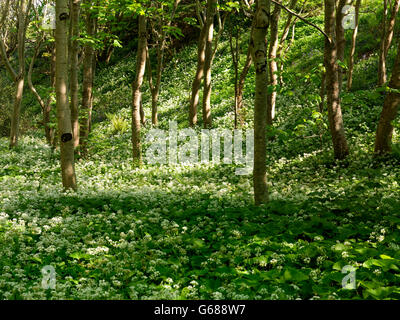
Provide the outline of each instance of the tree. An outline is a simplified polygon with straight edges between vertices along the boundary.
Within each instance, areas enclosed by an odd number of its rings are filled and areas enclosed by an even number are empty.
[[[136,74],[135,79],[132,84],[132,136],[133,156],[133,160],[135,165],[140,165],[142,161],[141,150],[140,134],[141,130],[140,115],[141,95],[141,87],[142,87],[146,64],[147,50],[147,19],[145,15],[139,15],[138,21],[139,27],[137,56],[136,67]]]
[[[168,33],[167,32],[170,27],[175,15],[178,6],[181,0],[173,0],[172,7],[169,18],[164,18],[164,11],[166,11],[163,3],[160,3],[158,8],[160,12],[155,12],[153,19],[150,19],[150,23],[152,27],[152,32],[155,37],[157,57],[157,65],[156,70],[155,85],[153,79],[150,55],[147,49],[147,65],[149,84],[150,89],[152,98],[152,124],[157,127],[158,121],[158,99],[160,90],[162,73],[164,66],[164,53],[166,45],[167,37]]]
[[[253,177],[255,204],[258,205],[268,202],[268,192],[266,176],[266,127],[267,105],[267,89],[266,84],[268,80],[267,50],[266,37],[269,24],[270,0],[257,0],[256,4],[257,8],[254,16],[253,29],[251,36],[251,41],[252,55],[256,72],[254,116],[254,162]]]
[[[79,28],[80,10],[81,0],[70,0],[70,25],[69,44],[70,48],[69,53],[69,59],[70,87],[70,96],[71,101],[70,105],[71,111],[71,121],[73,137],[73,143],[75,149],[79,146],[79,113],[78,92],[79,88],[78,77],[78,62],[79,44],[78,39],[80,35]]]
[[[278,84],[278,68],[276,59],[279,43],[278,31],[279,27],[279,20],[281,11],[281,7],[276,4],[271,17],[270,28],[270,39],[268,56],[269,70],[269,78],[270,92],[268,93],[267,120],[267,125],[272,125],[273,120],[275,116],[275,111],[276,99],[277,93],[276,88]]]
[[[208,128],[212,126],[211,109],[211,69],[213,57],[213,39],[214,21],[214,17],[216,13],[216,0],[207,0],[206,20],[205,25],[206,41],[205,50],[204,71],[203,76],[204,80],[203,103],[202,113],[203,119],[203,124],[204,128]]]
[[[361,4],[361,0],[356,0],[355,9],[355,27],[352,34],[352,41],[349,58],[348,76],[347,85],[347,90],[350,90],[352,86],[353,80],[354,61],[354,57],[356,48],[356,43],[358,31],[359,23],[359,13]]]
[[[343,24],[343,20],[345,17],[344,9],[347,4],[348,0],[338,0],[336,11],[336,21],[335,25],[336,29],[336,48],[337,54],[336,52],[337,59],[343,63],[345,55],[345,47],[346,43],[345,36],[345,30]],[[339,89],[340,93],[342,89],[343,77],[343,68],[340,66],[338,66],[338,73]]]
[[[400,45],[399,43],[399,47],[392,74],[391,79],[388,86],[390,91],[387,94],[385,98],[383,108],[378,125],[376,134],[375,145],[375,154],[383,154],[391,152],[391,143],[393,131],[393,125],[392,123],[396,118],[400,101]]]
[[[18,71],[15,71],[7,54],[3,37],[2,30],[0,30],[0,54],[5,64],[6,68],[15,84],[15,92],[13,112],[11,118],[10,143],[10,148],[15,148],[18,144],[20,112],[24,88],[24,84],[26,71],[25,64],[25,52],[26,30],[29,23],[29,12],[32,4],[32,0],[20,0],[15,4],[17,8],[16,11],[17,30],[18,46]],[[3,26],[7,17],[9,14],[10,4],[10,0],[5,0],[5,2],[2,9],[1,24]]]
[[[298,17],[289,12],[282,34],[279,41],[279,44],[276,56],[279,61],[279,66],[278,68],[280,72],[279,79],[280,85],[283,85],[283,80],[284,60],[285,56],[289,50],[294,41],[296,23],[298,19]],[[290,11],[296,8],[298,0],[291,0],[289,7]],[[291,28],[292,31],[292,35],[290,40],[288,44],[285,45]],[[301,14],[304,8],[306,2],[305,0],[299,14]]]
[[[91,125],[91,121],[93,104],[93,85],[96,61],[95,56],[95,50],[91,41],[86,41],[84,45],[83,73],[82,86],[81,122],[80,125],[80,147],[82,155],[86,155],[88,151],[87,141]],[[92,40],[96,32],[96,24],[97,17],[92,12],[93,0],[84,0],[85,10],[85,22],[87,37]]]
[[[399,10],[400,4],[400,0],[393,0],[392,4],[391,15],[389,21],[387,21],[388,9],[388,4],[387,0],[384,0],[384,12],[382,33],[381,44],[379,53],[378,76],[378,85],[381,86],[387,82],[386,64],[386,60],[388,53],[390,47],[392,42],[396,17]]]
[[[56,5],[56,90],[56,98],[59,138],[60,136],[60,146],[61,168],[63,185],[65,189],[76,189],[77,186],[74,163],[74,152],[73,135],[71,121],[71,112],[69,106],[67,91],[68,85],[68,57],[67,53],[68,47],[68,39],[67,35],[69,15],[68,12],[68,4],[67,0],[57,0]]]
[[[335,27],[335,0],[325,0],[325,32],[328,37],[325,38],[324,61],[326,72],[326,86],[327,104],[329,123],[333,144],[335,159],[344,159],[349,153],[344,127],[341,109],[340,100],[339,67],[338,69],[337,53],[338,51],[337,45],[334,40],[335,36],[334,25]]]
[[[243,95],[245,82],[248,72],[250,69],[252,62],[251,47],[249,44],[246,56],[246,60],[242,70],[240,74],[237,89],[237,98],[235,99],[237,102],[237,107],[236,107],[239,119],[240,125],[243,126],[244,122],[245,114],[244,116],[243,99]]]
[[[199,24],[201,29],[197,47],[197,68],[196,73],[194,79],[192,83],[191,97],[189,111],[189,125],[192,127],[197,124],[197,108],[199,101],[199,92],[204,72],[205,54],[206,42],[207,38],[206,29],[204,21],[206,19],[201,16],[201,8],[199,0],[196,0],[196,8],[198,19]]]
[[[53,100],[53,93],[55,86],[55,53],[54,34],[54,30],[44,31],[46,30],[41,30],[39,23],[41,22],[37,6],[33,6],[33,10],[35,15],[35,21],[33,24],[33,28],[36,32],[36,37],[34,51],[29,65],[27,78],[28,86],[38,102],[42,110],[43,119],[42,123],[44,128],[45,135],[47,143],[54,148],[56,143],[54,130],[50,124],[50,113]],[[50,89],[52,90],[47,93],[47,99],[45,100],[40,94],[33,83],[32,78],[33,68],[40,52],[42,43],[47,40],[49,42],[46,49],[50,57],[49,61],[50,67]],[[41,4],[44,5],[46,1]]]
[[[206,12],[202,18],[200,2],[196,0],[196,10],[200,25],[202,26],[198,46],[198,60],[196,74],[192,84],[192,90],[189,111],[189,125],[194,126],[197,122],[197,107],[199,100],[199,92],[202,80],[204,80],[203,101],[203,124],[205,128],[210,127],[212,123],[211,116],[211,108],[210,104],[211,92],[211,68],[218,46],[219,41],[223,31],[225,22],[228,12],[226,12],[222,18],[219,11],[216,7],[219,1],[215,0],[207,0]],[[214,29],[214,20],[216,14],[219,28],[217,35],[214,37],[213,31]]]

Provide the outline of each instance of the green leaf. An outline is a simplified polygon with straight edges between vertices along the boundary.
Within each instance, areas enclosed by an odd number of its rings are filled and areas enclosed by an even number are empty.
[[[309,276],[298,270],[294,268],[289,267],[284,271],[283,278],[286,281],[304,281],[309,279]]]

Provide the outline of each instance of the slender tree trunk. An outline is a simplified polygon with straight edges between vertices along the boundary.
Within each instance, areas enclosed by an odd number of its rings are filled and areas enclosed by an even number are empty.
[[[136,76],[134,81],[132,84],[132,91],[133,95],[132,100],[132,136],[133,156],[133,160],[135,165],[140,165],[142,161],[141,150],[141,145],[140,134],[141,130],[140,115],[141,93],[141,87],[142,87],[146,64],[147,30],[146,23],[146,17],[140,14],[139,19],[139,38],[137,55],[136,72]]]
[[[381,86],[387,82],[386,61],[387,55],[392,42],[396,17],[398,13],[400,5],[400,0],[393,0],[391,14],[389,21],[387,21],[388,11],[388,5],[387,0],[384,0],[384,13],[381,44],[379,55],[378,76],[378,85]]]
[[[254,26],[251,38],[252,55],[255,67],[256,74],[255,95],[254,118],[254,162],[253,177],[255,204],[258,205],[268,202],[268,192],[266,174],[266,127],[267,105],[267,89],[266,84],[268,80],[267,50],[266,39],[269,23],[270,1],[266,0],[257,0],[257,9],[254,18]]]
[[[206,46],[205,51],[204,74],[204,80],[203,103],[203,124],[204,128],[209,128],[212,126],[211,109],[211,71],[213,55],[213,40],[214,22],[213,22],[216,10],[216,0],[207,0],[207,11],[206,16],[207,16],[205,25],[206,29]]]
[[[286,21],[285,26],[283,30],[281,38],[279,42],[280,43],[278,55],[283,47],[284,40],[285,42],[290,31],[290,26],[292,25],[293,15],[289,13]],[[291,0],[290,4],[289,5],[289,9],[294,10],[298,0]],[[297,19],[296,17],[295,19]]]
[[[95,63],[94,58],[95,53],[93,48],[90,44],[86,44],[84,48],[83,72],[82,89],[82,117],[80,127],[80,143],[82,155],[87,155],[88,149],[88,137],[90,129],[91,118],[93,101],[93,92],[94,70]],[[89,36],[93,36],[95,29],[95,19],[93,18],[88,10],[86,13],[86,30]],[[87,5],[91,5],[91,0],[86,0],[85,3]]]
[[[288,16],[282,35],[279,42],[278,50],[276,55],[278,59],[283,59],[290,48],[290,47],[294,41],[295,26],[298,18],[289,13]],[[280,70],[279,81],[280,85],[283,85],[283,78],[282,74],[284,69],[284,62],[280,60],[278,68]],[[298,0],[291,0],[289,7],[289,9],[294,10],[297,4]],[[285,41],[286,41],[290,31],[291,26],[292,28],[292,36],[290,41],[288,45],[285,47]],[[301,14],[303,10],[306,3],[306,1],[304,1],[303,6],[300,11],[300,15]]]
[[[53,96],[49,94],[43,113],[43,119],[45,130],[45,135],[47,143],[54,148],[56,147],[56,130],[50,126],[50,114],[53,100]],[[55,43],[52,43],[51,46],[50,72],[50,84],[53,91],[55,90],[56,84],[56,47]],[[53,31],[53,35],[55,38],[55,31]]]
[[[156,86],[153,82],[152,69],[152,65],[149,53],[148,47],[146,47],[146,66],[148,77],[149,86],[151,94],[152,100],[152,122],[153,126],[158,126],[158,108],[157,103],[158,105],[159,90],[161,82],[161,75],[162,71],[159,67],[162,62],[160,55],[160,51],[158,47],[157,51],[158,51],[157,57],[158,63],[157,69],[157,73]],[[140,115],[141,113],[141,121],[143,125],[145,122],[144,111],[141,103]]]
[[[330,37],[331,42],[327,39],[325,39],[325,49],[324,60],[326,72],[326,88],[328,115],[330,128],[333,144],[335,159],[344,159],[349,153],[343,122],[340,101],[339,74],[337,59],[337,46],[334,40],[335,33],[334,29],[335,21],[335,0],[325,0],[325,32]]]
[[[23,94],[24,88],[24,76],[20,74],[20,78],[16,81],[16,87],[15,94],[13,111],[11,119],[10,138],[10,148],[15,148],[18,144],[19,131],[20,111]]]
[[[281,8],[276,4],[271,18],[270,29],[270,38],[268,58],[269,68],[269,84],[274,87],[272,92],[268,94],[267,119],[267,125],[272,125],[273,119],[275,118],[276,100],[277,95],[276,88],[278,84],[278,68],[276,59],[277,57],[277,52],[279,44],[278,33],[278,26],[281,10]]]
[[[344,6],[346,5],[348,0],[337,0],[338,4],[336,10],[336,39],[337,59],[344,63],[345,53],[345,47],[346,43],[345,36],[345,31],[343,25],[344,14],[343,11]],[[338,72],[339,90],[340,93],[342,89],[343,77],[343,75],[344,70],[342,67],[338,66]]]
[[[13,111],[11,117],[10,140],[9,147],[14,149],[18,144],[20,111],[24,88],[24,82],[26,70],[25,69],[25,50],[26,28],[29,21],[29,12],[32,1],[20,0],[17,4],[17,13],[18,17],[17,22],[18,60],[18,74],[13,68],[8,58],[3,39],[0,34],[0,54],[3,59],[6,68],[15,83],[15,94]],[[1,19],[1,23],[3,23],[7,17],[8,14],[10,1],[8,0],[4,3],[4,10]]]
[[[235,39],[235,43],[234,44],[233,37],[233,32],[234,31],[230,30],[229,35],[229,41],[232,61],[232,65],[234,70],[234,88],[235,92],[234,101],[234,128],[237,129],[238,127],[238,122],[239,118],[238,111],[238,87],[239,73],[238,69],[240,60],[239,39],[239,29],[236,29]]]
[[[240,126],[243,126],[245,117],[244,113],[243,102],[243,94],[245,82],[248,72],[252,63],[252,58],[251,53],[252,49],[250,45],[249,45],[246,58],[246,61],[243,68],[239,78],[237,96],[237,107]]]
[[[73,135],[71,123],[71,114],[68,101],[67,89],[68,87],[68,56],[67,52],[68,48],[67,26],[69,17],[68,14],[68,4],[67,0],[57,0],[56,5],[56,86],[57,108],[58,127],[60,140],[60,146],[61,168],[63,185],[65,189],[76,189],[77,187],[74,163],[74,154]]]
[[[158,123],[158,100],[160,91],[162,74],[164,66],[164,56],[165,48],[166,44],[167,34],[164,27],[170,27],[175,15],[178,6],[181,0],[174,0],[173,6],[170,17],[166,22],[161,18],[161,29],[159,33],[160,35],[158,40],[157,38],[157,58],[156,79],[154,87],[152,81],[151,79],[151,85],[152,107],[152,124],[157,127]],[[151,78],[152,80],[152,72],[149,76],[149,82]],[[150,59],[147,60],[148,64],[150,63]],[[164,9],[163,5],[161,5],[161,9]]]
[[[391,91],[386,95],[376,134],[375,145],[375,154],[383,154],[391,152],[391,145],[393,130],[393,125],[392,123],[395,119],[397,115],[398,109],[400,102],[400,93]],[[399,47],[390,82],[389,83],[389,88],[397,90],[400,90],[400,44]]]
[[[355,9],[355,27],[352,34],[352,42],[350,52],[349,60],[348,75],[347,86],[347,90],[351,90],[353,81],[354,59],[356,47],[356,43],[358,31],[359,23],[359,12],[361,4],[361,0],[356,0]]]
[[[143,106],[143,101],[141,98],[140,105],[140,119],[141,125],[145,126],[146,123],[146,119]]]
[[[324,109],[325,100],[326,88],[326,73],[324,69],[321,73],[321,80],[320,95],[321,101],[319,105],[319,112],[322,113]]]
[[[286,47],[283,49],[282,47],[282,52],[278,54],[281,59],[284,59],[287,53],[290,49],[294,42],[295,38],[295,33],[296,23],[296,19],[293,23],[292,28],[292,35],[290,41]],[[284,84],[283,77],[284,66],[284,62],[282,60],[280,63],[279,69],[280,73],[279,78],[279,82],[281,86]]]
[[[79,45],[78,41],[79,33],[80,3],[81,5],[80,0],[71,0],[70,25],[71,34],[70,32],[71,41],[70,62],[70,89],[71,101],[70,105],[71,111],[71,121],[73,137],[73,143],[75,149],[79,146],[79,113],[78,92],[79,88],[78,79],[78,59]]]
[[[198,56],[196,74],[193,81],[192,86],[190,105],[189,112],[189,125],[192,127],[197,124],[197,109],[199,101],[199,93],[204,73],[205,54],[206,42],[207,38],[206,27],[207,26],[203,25],[200,34],[198,44],[198,51],[197,58]]]
[[[385,74],[386,67],[385,48],[385,41],[387,34],[387,29],[388,1],[384,0],[384,10],[383,14],[382,33],[379,52],[378,73],[378,86],[382,86],[386,81]]]
[[[40,51],[41,44],[44,40],[44,36],[38,40],[29,66],[27,79],[28,81],[28,85],[41,107],[43,116],[43,122],[44,130],[46,141],[50,146],[55,147],[54,140],[54,136],[53,129],[49,126],[50,120],[50,115],[52,99],[52,94],[49,94],[46,103],[42,98],[37,91],[32,81],[32,75],[34,64],[38,55]],[[50,87],[54,90],[55,84],[55,46],[52,42],[50,49],[51,53],[50,66]]]

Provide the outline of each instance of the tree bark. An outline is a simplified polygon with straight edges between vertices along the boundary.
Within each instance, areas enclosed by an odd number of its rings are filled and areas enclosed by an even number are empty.
[[[274,11],[273,11],[270,24],[270,38],[268,58],[269,68],[269,82],[270,86],[273,86],[273,91],[268,94],[267,117],[267,125],[272,125],[273,119],[275,118],[276,100],[277,95],[276,88],[278,84],[278,68],[276,58],[279,44],[278,31],[279,25],[278,27],[281,10],[279,6],[275,5]]]
[[[234,70],[234,88],[235,92],[234,101],[234,128],[237,129],[238,127],[238,122],[239,118],[238,111],[238,87],[239,73],[238,69],[240,60],[239,39],[239,31],[238,26],[235,32],[235,38],[233,35],[233,31],[231,28],[229,31],[229,41],[232,61],[232,65]]]
[[[152,99],[152,124],[157,127],[158,123],[158,101],[160,90],[161,83],[162,73],[164,66],[164,55],[167,37],[167,34],[164,27],[170,27],[175,15],[178,6],[181,0],[174,0],[173,6],[169,17],[167,21],[164,21],[163,17],[158,17],[159,21],[159,30],[154,32],[157,39],[156,41],[157,53],[157,60],[156,75],[155,84],[153,84],[152,76],[151,62],[147,47],[147,60],[149,75],[149,82]],[[164,12],[164,6],[161,3],[161,8]]]
[[[15,91],[13,111],[11,117],[10,139],[9,148],[15,148],[18,144],[19,131],[20,111],[24,88],[25,72],[26,74],[25,65],[25,50],[26,30],[29,19],[29,12],[32,1],[21,0],[17,5],[17,15],[18,13],[17,26],[18,52],[18,72],[15,71],[11,65],[9,58],[7,56],[7,52],[4,44],[4,40],[0,35],[0,54],[3,59],[6,68],[15,84]],[[1,18],[2,24],[8,16],[10,1],[7,0],[4,5],[4,10]]]
[[[324,109],[325,100],[326,88],[326,73],[324,69],[321,73],[321,86],[319,92],[319,93],[321,100],[319,106],[319,112],[322,113]]]
[[[295,25],[298,18],[289,13],[288,16],[282,35],[280,39],[277,54],[276,53],[277,58],[281,59],[278,69],[280,70],[279,81],[280,85],[283,85],[283,75],[282,75],[284,68],[284,62],[282,61],[285,57],[285,55],[288,51],[289,50],[291,45],[294,41]],[[288,45],[285,47],[284,43],[286,41],[290,31],[290,27],[292,27],[292,37]],[[289,7],[290,10],[294,10],[297,4],[298,0],[291,0]],[[306,3],[306,1],[304,1],[303,6],[300,11],[300,15],[301,14]]]
[[[388,0],[384,0],[384,13],[381,44],[379,55],[378,76],[378,85],[381,86],[387,82],[386,61],[387,55],[392,42],[395,24],[397,14],[399,10],[400,4],[400,0],[393,0],[391,15],[389,21],[387,21],[388,10],[387,1]]]
[[[142,161],[141,150],[141,145],[140,134],[141,130],[140,115],[141,93],[141,87],[142,87],[146,64],[147,32],[147,26],[146,16],[140,15],[138,20],[139,26],[139,37],[137,53],[136,72],[135,80],[132,84],[132,133],[133,159],[135,165],[141,165]]]
[[[383,154],[391,152],[391,145],[393,130],[393,126],[392,122],[396,118],[400,101],[400,93],[391,91],[386,96],[384,102],[383,108],[378,125],[375,142],[375,154]],[[389,88],[396,90],[400,90],[400,44],[399,47],[392,74],[391,79],[389,83]]]
[[[243,104],[243,94],[245,82],[247,75],[252,63],[251,48],[251,46],[249,45],[246,58],[246,61],[244,65],[239,78],[237,96],[237,107],[240,126],[243,126],[245,118]]]
[[[84,47],[83,73],[82,88],[82,103],[81,107],[82,111],[82,117],[80,127],[80,140],[81,152],[83,156],[87,155],[88,151],[88,137],[90,129],[92,111],[93,103],[93,83],[94,79],[95,59],[95,50],[90,44],[86,44]],[[86,29],[88,36],[93,36],[95,32],[95,19],[88,10],[86,13],[86,20],[85,18]],[[91,0],[86,0],[85,2],[89,7],[92,2]]]
[[[344,159],[349,153],[343,122],[340,101],[339,74],[337,59],[337,46],[334,40],[335,33],[334,27],[335,23],[335,0],[325,0],[325,33],[330,37],[331,41],[325,38],[325,46],[324,61],[326,72],[326,88],[328,115],[330,128],[333,144],[335,159]]]
[[[256,72],[254,118],[254,157],[253,180],[255,204],[258,205],[268,202],[268,192],[266,176],[266,127],[267,105],[267,89],[266,84],[268,81],[268,74],[266,37],[269,24],[270,0],[258,0],[256,12],[254,16],[254,25],[251,39],[252,55]]]
[[[205,55],[206,42],[207,38],[206,27],[200,19],[201,30],[198,42],[197,64],[197,68],[195,76],[192,85],[191,97],[189,111],[189,125],[192,127],[197,124],[197,109],[199,101],[199,94],[200,88],[204,73]],[[198,18],[201,19],[201,17]]]
[[[205,56],[204,69],[204,80],[203,103],[202,113],[203,119],[203,125],[205,129],[212,127],[211,108],[211,70],[213,55],[213,40],[214,22],[213,22],[216,10],[216,0],[207,0],[207,8],[205,28],[206,38]]]
[[[80,4],[80,0],[71,0],[70,21],[70,36],[71,40],[70,61],[70,89],[71,101],[70,105],[71,111],[71,121],[73,137],[73,143],[75,150],[79,145],[79,114],[78,91],[79,87],[78,80],[78,61],[79,45],[78,41],[79,33]]]
[[[67,24],[69,18],[67,0],[58,0],[56,3],[56,86],[58,129],[60,140],[60,146],[61,168],[63,185],[65,189],[76,189],[77,187],[74,163],[74,152],[73,135],[71,123],[71,114],[68,101],[67,89],[68,87],[68,58],[67,49],[68,51]]]
[[[15,94],[13,111],[11,119],[10,136],[10,142],[9,147],[12,148],[16,147],[18,145],[19,131],[20,111],[23,94],[24,88],[24,72],[18,79],[16,82],[16,87]]]
[[[343,25],[344,14],[343,11],[344,6],[346,5],[348,0],[337,0],[338,4],[336,10],[336,41],[337,55],[337,59],[341,61],[342,62],[344,62],[345,54],[345,47],[346,43],[345,36],[345,31]],[[338,66],[338,72],[339,90],[340,93],[342,89],[343,77],[343,75],[344,70],[342,67]]]
[[[351,90],[353,81],[354,59],[356,47],[356,43],[358,31],[359,23],[359,13],[361,4],[361,0],[357,0],[355,6],[355,27],[352,34],[352,41],[349,58],[349,65],[347,85],[347,90]]]

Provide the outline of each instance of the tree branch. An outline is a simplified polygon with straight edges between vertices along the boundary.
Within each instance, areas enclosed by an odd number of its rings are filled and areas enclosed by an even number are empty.
[[[272,3],[279,6],[291,14],[295,16],[307,24],[315,28],[321,33],[323,34],[325,38],[329,41],[330,44],[334,43],[330,37],[320,28],[316,25],[304,18],[299,15],[285,6],[274,0],[271,0]]]

